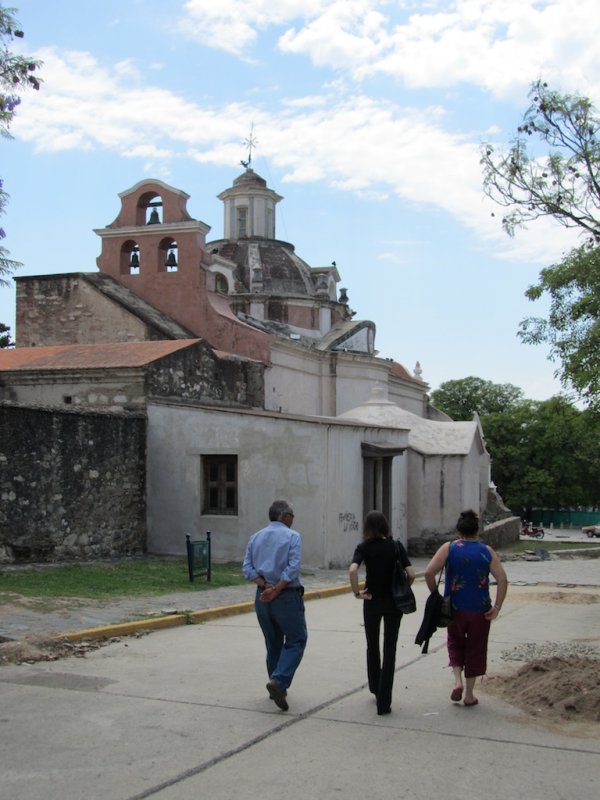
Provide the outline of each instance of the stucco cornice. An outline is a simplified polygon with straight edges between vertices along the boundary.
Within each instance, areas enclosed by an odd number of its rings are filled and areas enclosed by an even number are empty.
[[[209,225],[197,220],[187,221],[141,226],[107,227],[98,229],[94,229],[94,233],[103,238],[116,238],[129,237],[136,240],[142,235],[150,234],[161,235],[171,235],[177,233],[187,233],[196,231],[205,237],[211,229]]]

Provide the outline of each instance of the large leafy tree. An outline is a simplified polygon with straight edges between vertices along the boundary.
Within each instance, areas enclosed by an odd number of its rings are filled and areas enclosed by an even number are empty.
[[[525,343],[550,345],[549,357],[558,363],[557,374],[564,386],[571,386],[593,407],[600,406],[600,197],[600,120],[589,98],[555,92],[540,80],[531,87],[530,106],[507,152],[499,152],[489,143],[482,147],[482,160],[485,193],[507,210],[502,219],[503,228],[512,236],[519,226],[542,217],[551,217],[566,227],[578,229],[584,238],[582,244],[567,254],[562,261],[542,270],[538,282],[527,290],[528,299],[537,300],[546,294],[550,299],[550,313],[548,319],[532,317],[522,321],[519,335]]]
[[[474,412],[481,416],[502,412],[519,403],[523,400],[523,393],[521,389],[509,383],[499,384],[473,376],[448,381],[441,384],[439,388],[432,393],[431,398],[435,407],[447,414],[455,421],[467,421],[473,419]]]
[[[598,416],[588,411],[581,411],[563,397],[555,397],[545,401],[527,401],[504,412],[486,416],[482,420],[486,441],[492,460],[492,476],[505,503],[514,510],[536,507],[553,508],[586,506],[597,506],[600,501],[600,489],[597,478],[600,467],[600,455],[597,444],[600,436],[600,422]]]
[[[0,5],[0,136],[10,138],[9,128],[20,102],[20,93],[26,88],[40,89],[40,79],[36,73],[40,66],[39,61],[11,52],[9,46],[15,38],[20,38],[24,35],[15,17],[15,9]],[[7,250],[0,245],[0,286],[7,283],[6,279],[20,264],[10,258]],[[0,215],[4,213],[8,197],[3,187],[3,183],[0,178]],[[0,241],[5,237],[5,232],[0,226]]]
[[[529,403],[516,408],[484,417],[482,422],[486,443],[492,462],[492,477],[506,505],[516,511],[526,508],[538,506],[552,492],[552,480],[546,468],[531,460],[532,452],[532,434],[531,427],[535,420],[536,406]],[[554,501],[550,505],[554,508]]]

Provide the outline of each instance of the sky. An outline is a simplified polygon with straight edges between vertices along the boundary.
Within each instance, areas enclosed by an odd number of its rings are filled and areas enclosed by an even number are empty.
[[[508,147],[528,106],[529,86],[540,77],[557,91],[584,94],[600,107],[600,20],[596,0],[437,0],[418,2],[392,0],[51,0],[12,0],[26,37],[11,48],[43,60],[41,91],[25,93],[11,128],[13,140],[0,139],[0,175],[10,199],[1,221],[11,258],[24,263],[17,276],[95,271],[101,243],[94,231],[112,223],[120,208],[119,194],[144,179],[157,178],[189,194],[188,213],[211,226],[209,240],[223,237],[223,207],[217,196],[242,172],[252,135],[251,165],[284,200],[277,207],[276,237],[294,244],[298,255],[314,267],[336,263],[356,318],[375,321],[378,354],[401,362],[411,373],[419,361],[423,378],[434,391],[443,382],[471,376],[521,387],[528,399],[545,400],[561,390],[545,346],[523,345],[516,334],[523,317],[547,315],[547,300],[531,303],[524,295],[543,267],[558,261],[577,241],[572,232],[549,220],[537,220],[511,239],[501,230],[502,211],[483,195],[480,150],[482,142]],[[0,287],[0,320],[15,330],[15,290]]]

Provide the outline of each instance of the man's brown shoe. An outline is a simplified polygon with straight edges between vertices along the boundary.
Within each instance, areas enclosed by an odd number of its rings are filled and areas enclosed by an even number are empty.
[[[279,685],[276,680],[272,679],[265,685],[270,697],[281,710],[286,711],[290,708],[286,699],[286,692]]]

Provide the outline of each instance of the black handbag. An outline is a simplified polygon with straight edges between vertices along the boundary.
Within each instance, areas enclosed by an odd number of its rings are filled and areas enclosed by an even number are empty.
[[[409,579],[401,560],[400,542],[395,541],[396,557],[392,579],[392,595],[397,610],[405,614],[416,612],[416,599],[410,585]]]

